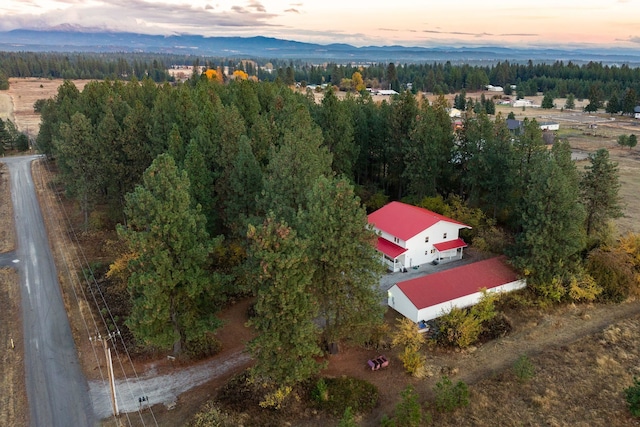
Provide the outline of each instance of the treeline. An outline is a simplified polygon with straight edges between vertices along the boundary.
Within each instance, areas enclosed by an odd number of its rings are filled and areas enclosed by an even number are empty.
[[[579,99],[588,99],[596,90],[603,101],[614,95],[621,98],[628,89],[640,94],[640,68],[632,68],[625,64],[618,66],[592,62],[580,65],[570,62],[557,61],[553,63],[512,63],[507,61],[485,66],[464,64],[455,66],[449,62],[414,64],[378,63],[365,66],[331,63],[320,65],[310,64],[300,60],[258,59],[250,61],[233,58],[214,58],[172,54],[106,53],[62,53],[0,52],[0,76],[11,77],[31,77],[77,79],[116,79],[127,80],[135,76],[139,80],[148,77],[157,82],[171,81],[172,77],[165,71],[172,65],[195,65],[214,69],[226,67],[230,76],[235,70],[240,70],[263,81],[279,80],[289,86],[295,83],[312,84],[330,83],[337,87],[344,86],[345,80],[350,80],[355,72],[360,73],[367,87],[390,88],[400,91],[409,88],[414,92],[451,93],[482,90],[488,84],[504,87],[506,95],[511,95],[513,84],[519,96],[531,96],[540,92],[550,93],[555,97],[565,97],[570,94]]]
[[[75,53],[65,53],[5,52],[0,52],[0,76],[9,77],[29,77],[67,79],[115,79],[128,80],[135,76],[139,80],[147,77],[157,82],[171,81],[172,77],[166,71],[173,62],[168,58],[175,59],[171,56],[156,54],[123,54]]]
[[[377,285],[380,265],[362,203],[371,211],[396,198],[443,213],[474,227],[466,237],[479,249],[509,254],[513,264],[527,277],[534,293],[543,301],[622,299],[633,292],[632,280],[619,287],[619,280],[594,281],[594,274],[609,277],[622,263],[633,278],[633,269],[624,255],[612,259],[600,245],[610,239],[609,219],[621,216],[617,168],[604,149],[592,155],[585,174],[576,168],[568,143],[560,140],[547,150],[538,123],[526,120],[521,134],[510,134],[503,118],[468,111],[463,131],[454,133],[443,96],[433,103],[419,100],[407,90],[389,102],[376,103],[367,94],[340,99],[329,89],[320,104],[280,84],[237,80],[225,85],[202,76],[183,84],[158,86],[148,78],[140,82],[105,81],[88,83],[81,93],[69,80],[62,84],[55,98],[41,103],[42,124],[37,140],[39,148],[56,160],[69,195],[78,201],[88,226],[120,223],[119,234],[126,247],[108,273],[119,289],[127,289],[131,306],[127,324],[139,344],[201,354],[213,347],[208,333],[218,326],[214,315],[232,296],[249,293],[257,296],[254,325],[260,335],[248,346],[258,362],[253,373],[279,389],[307,378],[320,368],[315,359],[325,343],[371,340],[382,318]],[[324,321],[321,327],[314,322],[319,315]]]

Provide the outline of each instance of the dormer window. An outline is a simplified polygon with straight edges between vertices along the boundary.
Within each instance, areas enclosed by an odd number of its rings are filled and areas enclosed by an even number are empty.
[[[428,243],[429,241],[429,236],[426,236],[425,239],[425,243]]]
[[[446,239],[447,237],[447,233],[444,233],[443,235],[443,239]]]

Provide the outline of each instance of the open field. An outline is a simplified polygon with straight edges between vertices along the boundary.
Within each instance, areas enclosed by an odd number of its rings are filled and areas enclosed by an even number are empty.
[[[433,386],[441,375],[448,374],[454,381],[463,380],[470,386],[471,405],[453,414],[436,416],[433,424],[445,426],[525,425],[582,426],[608,425],[612,427],[640,425],[639,421],[629,418],[621,391],[630,385],[634,375],[640,376],[640,302],[632,301],[621,305],[588,305],[559,307],[548,311],[505,309],[513,329],[509,335],[466,351],[427,350],[426,355],[432,376],[421,381],[405,375],[395,349],[385,350],[392,363],[385,371],[372,372],[365,369],[366,360],[377,352],[358,348],[343,348],[340,354],[328,357],[329,364],[323,375],[332,376],[350,375],[371,381],[380,390],[380,403],[371,414],[359,419],[361,426],[377,426],[384,413],[391,415],[403,388],[410,383],[419,391],[421,403],[433,401]],[[620,164],[621,194],[627,205],[627,216],[617,222],[620,232],[640,231],[640,200],[637,196],[640,156],[638,146],[633,150],[617,148],[616,139],[620,133],[640,133],[640,127],[631,119],[609,120],[608,115],[589,116],[582,113],[513,108],[517,118],[530,117],[539,120],[558,120],[561,124],[560,136],[568,139],[574,149],[589,153],[603,147],[610,150],[612,158]],[[14,119],[21,130],[28,130],[34,136],[38,118],[31,109],[35,100],[54,95],[61,81],[11,79],[12,89],[7,92],[0,92],[0,117]],[[227,377],[223,377],[189,391],[178,398],[176,408],[170,411],[161,405],[152,408],[160,426],[174,426],[183,424],[203,402],[214,396]],[[97,377],[100,361],[96,359],[78,316],[88,308],[80,308],[71,295],[70,279],[62,277],[72,325],[87,377]],[[241,301],[223,314],[229,328],[223,328],[219,336],[226,355],[240,348],[252,334],[244,327],[247,311],[247,301]],[[0,410],[0,425],[18,425],[25,420],[26,397],[21,401],[19,389],[7,389],[2,381],[0,396],[4,399],[6,389],[15,397],[13,403],[3,404]],[[47,217],[52,246],[59,249],[73,250],[73,243],[66,241],[65,220],[52,215],[57,202],[49,200]],[[512,370],[513,362],[522,354],[528,355],[536,369],[535,377],[525,383],[518,382]],[[163,359],[136,361],[139,375],[144,371],[177,372],[181,369]],[[10,330],[21,329],[15,322],[19,316],[3,305],[1,309],[0,338],[4,344]],[[19,387],[22,370],[15,360],[1,360],[0,374]],[[1,301],[14,301],[19,295],[4,293],[6,289],[17,289],[18,280],[15,274],[7,276],[0,272]],[[337,424],[337,420],[328,420],[318,414],[308,414],[292,425],[315,427]],[[41,199],[51,197],[49,178],[36,181]],[[12,216],[2,213],[0,227],[6,230]],[[56,262],[73,259],[75,254],[57,254]],[[85,249],[91,257],[104,255],[89,245]],[[387,320],[393,325],[396,312],[388,311]],[[587,124],[599,120],[598,129],[587,129]],[[97,236],[87,235],[80,242],[89,243]],[[505,117],[511,107],[498,107]],[[62,264],[58,264],[60,276],[67,274]],[[139,420],[133,419],[132,425],[143,425]],[[75,82],[80,89],[87,82]],[[0,248],[5,237],[0,234]],[[44,178],[45,170],[37,173]]]

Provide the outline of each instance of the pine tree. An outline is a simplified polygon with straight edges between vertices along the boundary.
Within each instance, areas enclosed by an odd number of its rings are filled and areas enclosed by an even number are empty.
[[[64,123],[60,124],[60,137],[55,141],[57,149],[60,169],[70,194],[79,201],[84,218],[84,227],[88,229],[88,222],[89,212],[95,203],[98,191],[100,164],[99,156],[95,147],[93,127],[88,119],[81,113],[76,113],[72,116],[70,124]]]
[[[320,370],[320,366],[314,359],[322,353],[318,345],[318,329],[314,322],[317,312],[317,307],[312,299],[310,286],[315,269],[306,256],[306,242],[298,238],[293,229],[269,216],[260,227],[249,226],[248,237],[250,241],[250,257],[253,261],[253,267],[257,299],[255,307],[256,317],[249,321],[249,325],[254,326],[258,334],[247,346],[256,362],[251,375],[258,380],[279,388],[294,385],[311,377]]]
[[[277,148],[272,149],[264,180],[264,189],[260,203],[264,212],[272,211],[278,219],[291,224],[295,223],[295,215],[299,208],[303,208],[307,200],[307,192],[320,175],[330,175],[332,158],[326,147],[322,146],[322,135],[320,130],[311,119],[306,108],[296,108],[283,130],[282,140]]]
[[[143,184],[136,187],[134,192],[127,194],[125,213],[128,221],[126,226],[118,226],[119,235],[127,241],[131,252],[136,255],[129,264],[131,274],[128,287],[132,304],[131,313],[126,323],[138,341],[147,345],[163,349],[172,348],[175,355],[179,355],[193,343],[204,342],[207,333],[214,331],[221,324],[215,316],[216,310],[214,303],[221,278],[207,273],[205,267],[212,246],[205,228],[205,219],[198,206],[193,206],[189,192],[189,180],[186,173],[178,170],[172,157],[167,154],[162,154],[156,158],[143,175]]]
[[[585,227],[588,236],[601,232],[606,229],[606,224],[608,220],[621,217],[623,213],[620,203],[619,191],[620,187],[618,167],[617,163],[611,161],[608,150],[602,149],[589,155],[589,165],[585,166],[585,172],[580,183],[581,197],[586,212]]]
[[[512,252],[514,264],[530,277],[534,290],[543,298],[557,301],[563,298],[567,291],[563,283],[572,273],[579,264],[577,258],[585,243],[584,223],[585,213],[583,206],[579,202],[578,174],[574,164],[570,159],[570,149],[567,142],[558,147],[551,153],[539,152],[532,157],[523,182],[524,190],[517,212],[520,229]]]
[[[308,207],[299,213],[297,221],[301,236],[309,241],[308,256],[310,265],[314,266],[313,285],[311,291],[316,298],[320,313],[324,321],[323,338],[329,343],[347,339],[363,342],[369,338],[372,329],[381,322],[384,310],[381,304],[382,297],[378,286],[382,268],[375,246],[377,236],[369,229],[366,212],[355,195],[353,188],[346,179],[328,178],[322,176],[317,179],[308,195]]]
[[[541,108],[546,109],[550,109],[554,108],[554,100],[552,95],[550,92],[546,92],[544,95],[541,105]]]

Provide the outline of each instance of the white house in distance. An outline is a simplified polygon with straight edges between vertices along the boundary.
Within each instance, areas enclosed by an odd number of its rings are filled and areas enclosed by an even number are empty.
[[[467,245],[459,236],[459,229],[470,228],[469,226],[426,209],[398,202],[392,202],[368,215],[368,221],[379,235],[377,245],[377,249],[381,254],[384,264],[393,272],[431,262],[435,260],[448,260],[456,258],[462,258],[463,250]]]
[[[559,130],[559,126],[560,127],[558,122],[546,121],[544,121],[539,123],[539,127],[544,131],[555,131]]]
[[[388,305],[404,316],[416,323],[431,320],[441,316],[451,311],[452,307],[465,308],[478,303],[482,296],[481,290],[485,289],[489,292],[508,292],[526,287],[526,279],[519,279],[516,274],[505,262],[504,257],[496,257],[397,283],[388,290]]]

